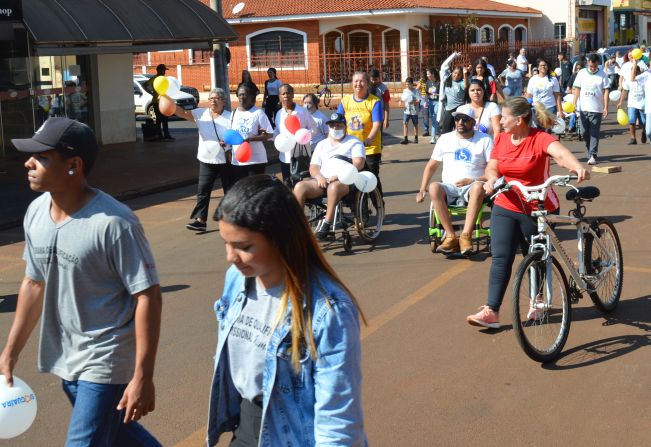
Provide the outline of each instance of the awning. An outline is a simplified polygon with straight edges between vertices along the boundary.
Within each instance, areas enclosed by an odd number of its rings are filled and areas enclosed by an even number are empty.
[[[212,43],[236,40],[236,33],[217,13],[198,0],[22,0],[23,20],[32,37],[32,43],[37,54],[42,55],[120,53],[130,53],[183,48],[209,48]]]

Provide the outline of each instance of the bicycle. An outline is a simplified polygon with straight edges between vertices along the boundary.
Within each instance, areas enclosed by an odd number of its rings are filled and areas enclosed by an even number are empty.
[[[320,88],[321,84],[316,85],[314,86],[316,93],[321,103],[321,98],[325,107],[329,107],[331,101],[332,93],[331,88],[330,90],[329,85],[335,81],[329,78],[321,89]]]
[[[554,360],[560,355],[569,334],[571,319],[571,307],[587,292],[598,309],[604,312],[612,312],[619,302],[623,283],[623,258],[621,244],[613,223],[603,217],[585,218],[586,209],[583,203],[592,201],[600,195],[599,189],[591,186],[578,188],[567,183],[578,178],[570,175],[557,175],[549,178],[540,186],[525,186],[517,181],[511,181],[496,188],[493,198],[514,187],[518,188],[527,202],[537,202],[537,209],[530,214],[537,219],[537,234],[531,236],[529,252],[519,266],[515,274],[512,292],[512,312],[514,331],[519,344],[526,354],[533,360],[545,363]],[[549,186],[571,187],[565,197],[574,202],[576,206],[566,215],[549,214],[543,206]],[[561,243],[553,228],[554,223],[575,225],[577,229],[578,260],[574,262]],[[570,273],[568,280],[563,267]]]

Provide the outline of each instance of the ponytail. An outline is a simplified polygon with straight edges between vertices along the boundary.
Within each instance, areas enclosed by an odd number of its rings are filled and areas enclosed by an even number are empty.
[[[536,119],[539,125],[544,129],[550,129],[555,125],[556,121],[556,116],[547,109],[542,103],[538,102],[533,102],[533,111],[535,114]]]

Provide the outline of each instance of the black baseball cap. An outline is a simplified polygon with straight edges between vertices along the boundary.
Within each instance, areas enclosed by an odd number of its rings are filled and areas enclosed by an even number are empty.
[[[79,156],[83,159],[94,159],[99,149],[94,133],[88,126],[78,121],[63,117],[52,117],[47,119],[31,138],[25,139],[12,139],[11,141],[18,151],[28,153],[39,153],[54,149],[64,154],[67,158],[73,156]]]
[[[330,118],[327,122],[326,120],[326,125],[329,125],[335,123],[340,123],[345,124],[346,122],[345,116],[342,114],[338,113],[334,112],[336,113],[331,114]]]
[[[163,72],[167,70],[167,68],[165,64],[158,64],[156,68],[156,71],[159,72],[163,71]]]

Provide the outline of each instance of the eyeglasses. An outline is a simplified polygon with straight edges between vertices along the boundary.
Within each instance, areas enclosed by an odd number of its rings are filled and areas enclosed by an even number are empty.
[[[211,101],[223,100],[225,98],[219,97],[209,97],[208,100]]]
[[[460,121],[464,123],[471,122],[472,120],[472,118],[465,116],[457,116],[454,118],[455,122],[456,122]]]

